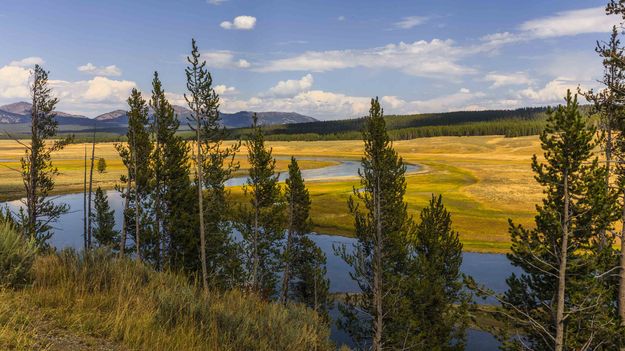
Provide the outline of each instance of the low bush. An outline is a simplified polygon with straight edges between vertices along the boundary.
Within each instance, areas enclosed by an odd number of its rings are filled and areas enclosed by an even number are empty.
[[[37,252],[34,242],[26,239],[13,227],[9,221],[2,221],[0,224],[0,287],[9,288],[19,288],[29,283],[30,279],[30,271]]]

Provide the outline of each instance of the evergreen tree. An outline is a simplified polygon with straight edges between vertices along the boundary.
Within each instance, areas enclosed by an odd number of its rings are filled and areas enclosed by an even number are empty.
[[[98,160],[97,168],[98,172],[98,173],[102,174],[106,172],[107,164],[106,166],[106,161],[104,158],[100,157]]]
[[[326,277],[327,273],[326,265],[327,261],[326,256],[320,248],[307,236],[302,236],[294,239],[293,250],[293,264],[292,262],[293,277],[290,282],[291,290],[290,298],[294,301],[304,304],[313,309],[327,321],[329,321],[329,316],[328,312],[333,304],[333,300],[330,294],[330,280]]]
[[[416,235],[410,245],[410,262],[408,266],[409,276],[406,280],[403,291],[404,297],[407,302],[401,312],[397,329],[392,330],[396,341],[404,340],[405,348],[413,350],[464,350],[469,307],[471,296],[463,290],[462,274],[460,270],[462,262],[462,246],[457,232],[452,230],[451,214],[444,207],[441,196],[433,196],[428,206],[421,211],[420,222],[416,227]]]
[[[59,173],[57,168],[53,166],[51,156],[53,152],[61,150],[72,138],[49,141],[56,136],[58,125],[54,111],[59,99],[52,97],[51,89],[48,84],[48,73],[37,64],[31,74],[31,80],[30,91],[32,100],[31,115],[31,144],[27,145],[20,142],[25,148],[25,156],[21,158],[21,173],[26,194],[25,211],[20,209],[19,218],[20,227],[25,236],[35,241],[39,248],[47,248],[47,240],[52,236],[51,229],[51,224],[58,220],[60,216],[70,210],[66,204],[54,204],[49,195],[54,189],[54,177]]]
[[[157,72],[154,72],[152,95],[150,105],[153,110],[153,117],[151,125],[151,131],[153,135],[154,148],[151,155],[152,177],[152,193],[154,221],[153,221],[155,245],[158,259],[157,266],[161,267],[166,264],[173,269],[191,272],[196,272],[199,263],[197,239],[197,219],[194,215],[197,211],[194,205],[194,193],[191,185],[189,163],[189,146],[177,133],[180,123],[171,105],[167,99]]]
[[[229,215],[231,209],[227,197],[229,191],[225,189],[225,184],[239,168],[239,164],[234,158],[240,147],[240,141],[229,147],[223,146],[223,141],[228,134],[226,128],[221,126],[220,114],[217,110],[209,119],[205,120],[201,127],[202,140],[201,150],[204,155],[203,160],[203,186],[205,190],[206,202],[204,209],[204,219],[206,234],[206,261],[210,285],[221,290],[231,288],[239,284],[242,276],[239,250],[231,235],[233,229]]]
[[[263,133],[259,125],[256,114],[253,115],[253,131],[246,143],[250,167],[247,183],[244,189],[244,194],[250,198],[249,206],[240,206],[240,220],[235,224],[242,236],[243,258],[243,266],[247,288],[265,298],[274,297],[279,266],[280,241],[283,237],[284,221],[283,215],[284,205],[278,182],[278,176],[275,171],[275,160],[272,156],[272,150],[266,148]]]
[[[152,150],[150,166],[152,167],[151,172],[153,176],[151,180],[153,190],[151,194],[152,199],[154,219],[153,220],[153,238],[156,249],[156,269],[162,268],[163,243],[164,241],[162,236],[163,218],[162,212],[163,208],[162,199],[163,195],[164,151],[167,141],[177,130],[176,119],[173,109],[167,100],[160,80],[158,76],[158,72],[154,72],[152,84],[152,96],[148,105],[152,108],[153,114],[150,127],[154,146]]]
[[[125,195],[125,220],[121,246],[125,248],[126,232],[129,228],[134,228],[134,241],[138,259],[143,261],[145,252],[147,260],[153,262],[153,243],[150,239],[143,243],[141,239],[149,239],[152,231],[150,213],[150,208],[147,204],[150,192],[150,168],[148,160],[152,151],[152,144],[147,126],[148,122],[148,107],[141,94],[137,89],[133,89],[128,100],[129,109],[128,116],[127,146],[118,144],[117,149],[127,169],[127,177],[120,179],[127,182],[127,191]],[[135,187],[130,187],[133,182]]]
[[[196,39],[192,39],[192,50],[191,54],[187,59],[189,65],[185,70],[187,81],[187,86],[188,94],[185,94],[185,99],[191,111],[191,116],[189,122],[189,126],[195,133],[195,169],[197,197],[197,203],[200,238],[200,251],[202,274],[202,282],[204,290],[208,290],[208,273],[206,253],[205,206],[204,205],[203,182],[204,173],[203,168],[205,161],[202,145],[205,140],[205,136],[202,132],[204,125],[209,124],[219,118],[218,111],[219,99],[212,86],[212,77],[210,73],[206,68],[206,61],[200,61],[200,53],[195,40]]]
[[[97,187],[94,201],[95,213],[92,214],[94,226],[93,232],[93,236],[99,245],[108,247],[115,251],[119,250],[120,236],[120,232],[114,229],[115,223],[114,214],[114,210],[111,209],[108,202],[108,197],[101,187]]]
[[[536,229],[527,229],[510,221],[510,231],[512,243],[511,252],[508,256],[512,263],[524,271],[519,277],[513,273],[507,281],[509,287],[502,300],[503,313],[512,325],[510,330],[519,331],[520,337],[515,338],[503,337],[507,349],[561,350],[592,349],[614,349],[612,343],[618,341],[612,329],[616,323],[612,309],[612,296],[604,283],[607,275],[602,262],[606,256],[606,246],[599,243],[598,237],[607,230],[615,215],[613,193],[605,191],[606,167],[600,166],[592,151],[596,147],[595,130],[580,113],[576,97],[568,92],[565,105],[549,111],[547,127],[540,137],[545,162],[541,163],[535,155],[532,164],[537,180],[544,188],[545,197],[541,205],[537,205]],[[611,248],[613,242],[609,242],[607,248]]]
[[[403,341],[393,340],[395,331],[405,331],[393,317],[399,315],[399,310],[402,306],[402,283],[407,275],[406,269],[408,262],[408,238],[414,236],[412,220],[407,213],[407,206],[404,200],[406,188],[405,174],[406,168],[402,160],[394,150],[387,133],[382,109],[377,99],[372,99],[370,113],[366,118],[363,136],[365,147],[360,174],[360,189],[353,189],[354,197],[350,198],[348,205],[355,219],[355,236],[357,240],[351,253],[344,247],[337,247],[337,252],[353,270],[352,276],[362,291],[361,295],[348,295],[345,304],[338,305],[344,317],[339,321],[339,327],[347,331],[361,348],[377,350],[398,345]]]
[[[329,290],[329,280],[325,277],[327,270],[325,266],[327,260],[324,254],[311,239],[305,236],[311,231],[310,210],[311,202],[309,193],[306,188],[297,160],[292,156],[288,169],[290,174],[286,180],[285,196],[287,203],[287,236],[286,245],[283,255],[284,264],[281,299],[284,304],[289,298],[307,305],[326,317],[332,300],[328,297]]]

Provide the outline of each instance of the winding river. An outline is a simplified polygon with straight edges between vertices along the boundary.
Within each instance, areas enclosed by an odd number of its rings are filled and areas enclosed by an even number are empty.
[[[486,254],[465,252],[463,255],[462,272],[472,276],[478,283],[482,284],[499,293],[503,292],[506,288],[505,279],[515,270],[504,255],[498,254]],[[59,249],[67,247],[81,249],[83,245],[83,193],[57,196],[55,202],[68,204],[70,209],[54,226],[54,234],[50,241],[53,246]],[[331,284],[330,288],[331,292],[358,292],[358,287],[351,279],[349,275],[350,269],[339,257],[334,254],[333,245],[345,245],[349,248],[355,239],[341,236],[312,233],[309,235],[327,256],[327,271]],[[315,169],[302,170],[302,175],[306,181],[356,177],[360,165],[358,161],[331,159],[325,158],[307,158],[317,160],[330,160],[339,164]],[[476,330],[468,330],[468,350],[472,351],[483,350],[497,350],[498,342],[490,334]],[[123,201],[119,193],[115,191],[107,191],[111,208],[115,210],[115,218],[117,226],[121,228]],[[342,332],[333,327],[332,334],[332,339],[338,343],[351,344],[349,337]],[[228,182],[227,186],[239,186],[245,183],[247,177],[235,177]],[[22,204],[20,200],[5,202],[11,210],[16,211]],[[422,169],[417,165],[407,165],[407,173],[415,173]],[[333,318],[338,317],[338,312],[334,310],[330,312]],[[279,177],[282,182],[286,176],[283,172]]]

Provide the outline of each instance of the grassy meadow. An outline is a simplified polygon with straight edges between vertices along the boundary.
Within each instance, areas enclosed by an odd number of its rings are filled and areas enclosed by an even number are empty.
[[[522,224],[532,225],[534,213],[534,206],[541,199],[541,191],[534,181],[530,165],[532,154],[541,154],[537,136],[510,138],[499,136],[474,136],[470,137],[437,137],[398,141],[394,143],[396,149],[406,162],[420,164],[423,168],[419,173],[408,175],[407,199],[410,211],[416,216],[433,194],[443,194],[445,204],[452,214],[455,227],[459,232],[467,251],[490,252],[505,252],[510,244],[507,229],[509,217]],[[322,180],[307,183],[312,197],[312,218],[317,231],[330,234],[351,235],[352,219],[347,210],[346,202],[358,179],[345,179]],[[286,171],[289,156],[347,159],[359,159],[362,152],[362,142],[353,140],[338,141],[313,141],[269,142],[278,158],[277,167],[279,171]],[[84,144],[73,144],[56,154],[53,161],[61,173],[57,180],[57,192],[64,193],[83,191]],[[24,154],[21,146],[13,141],[0,139],[0,200],[14,199],[22,196],[22,185],[19,173],[10,168],[19,168],[19,158]],[[101,175],[94,171],[95,183],[105,188],[113,188],[124,170],[113,143],[97,143],[96,148],[96,158],[103,157],[107,163],[107,171]],[[300,166],[305,169],[316,168],[332,165],[333,161],[300,160]],[[242,174],[247,166],[244,146],[240,157]],[[240,200],[242,192],[240,188],[232,188],[232,197]]]

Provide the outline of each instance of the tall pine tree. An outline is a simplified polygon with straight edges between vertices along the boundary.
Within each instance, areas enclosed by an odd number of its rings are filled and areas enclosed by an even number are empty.
[[[284,223],[284,205],[278,181],[278,176],[275,171],[275,160],[272,156],[272,151],[265,146],[264,136],[255,113],[253,119],[252,133],[246,143],[250,167],[247,183],[244,189],[244,194],[250,198],[249,206],[241,206],[239,211],[240,217],[236,225],[242,236],[243,255],[243,267],[246,278],[245,283],[249,290],[256,293],[265,298],[270,298],[274,296],[278,278],[277,274],[280,264],[280,241],[283,237]]]
[[[52,97],[52,91],[48,84],[48,73],[37,64],[31,74],[30,92],[32,100],[31,113],[31,141],[29,146],[19,141],[25,148],[25,156],[21,158],[21,172],[26,194],[25,211],[20,209],[19,222],[25,236],[36,241],[39,248],[47,248],[47,240],[52,236],[50,224],[58,220],[60,216],[70,210],[66,204],[55,204],[49,196],[54,189],[54,177],[59,173],[57,168],[53,166],[51,158],[52,153],[63,148],[72,138],[51,141],[56,135],[58,127],[54,111],[59,99]]]
[[[124,230],[122,234],[122,240],[121,247],[125,247],[126,233],[133,229],[135,247],[138,259],[142,260],[146,252],[148,260],[152,261],[154,257],[150,253],[150,240],[145,247],[141,236],[149,238],[152,230],[151,225],[150,208],[147,204],[149,200],[150,188],[150,171],[149,160],[152,150],[152,144],[148,129],[148,106],[138,89],[133,89],[127,102],[129,106],[128,117],[127,145],[117,145],[118,151],[127,169],[128,178],[123,177],[122,181],[127,181],[127,190],[125,196]],[[134,182],[134,187],[130,186]]]
[[[156,249],[157,267],[163,268],[167,266],[172,269],[190,272],[197,272],[199,264],[197,233],[197,220],[194,193],[191,183],[189,160],[189,146],[177,133],[180,123],[172,106],[167,99],[157,72],[155,72],[152,84],[152,97],[150,103],[153,113],[151,125],[154,147],[151,157],[152,175],[152,191],[154,247]]]
[[[545,197],[541,205],[537,205],[536,229],[528,229],[510,222],[510,231],[512,243],[511,252],[508,256],[512,263],[524,271],[520,276],[513,274],[507,281],[509,288],[502,300],[504,319],[511,322],[511,329],[520,332],[520,337],[510,338],[504,334],[503,340],[508,349],[530,348],[534,350],[557,350],[594,349],[601,346],[611,350],[610,342],[617,340],[611,329],[615,322],[614,315],[607,306],[611,305],[611,296],[604,283],[607,276],[603,263],[606,248],[598,239],[609,227],[610,223],[615,219],[614,196],[605,190],[606,168],[600,165],[592,150],[596,147],[595,130],[580,113],[577,98],[567,92],[566,104],[548,112],[547,127],[540,137],[545,161],[541,162],[535,155],[532,164],[538,182],[543,186]]]
[[[281,300],[284,304],[289,299],[306,304],[322,315],[326,316],[331,303],[329,296],[329,280],[325,277],[327,270],[325,266],[327,260],[325,255],[309,237],[305,236],[311,231],[310,210],[311,202],[309,193],[305,185],[297,160],[292,156],[288,169],[289,175],[286,180],[285,197],[287,204],[287,237],[283,257],[284,266],[282,279]]]
[[[407,213],[407,206],[404,200],[406,188],[405,174],[406,168],[402,160],[394,150],[386,130],[382,109],[377,99],[372,99],[369,116],[365,118],[363,137],[365,147],[360,170],[360,188],[354,190],[348,204],[355,221],[355,234],[357,241],[349,253],[345,247],[337,247],[338,253],[353,270],[352,277],[361,289],[361,294],[347,296],[346,303],[339,306],[343,316],[338,325],[350,334],[355,342],[363,349],[370,348],[377,351],[387,347],[394,347],[393,333],[397,328],[397,321],[392,318],[398,314],[402,298],[402,283],[406,277],[408,238],[414,236],[412,220]]]
[[[462,262],[462,247],[458,233],[452,229],[451,215],[443,205],[442,196],[433,196],[428,206],[421,211],[420,222],[416,227],[415,237],[410,242],[410,258],[408,268],[408,275],[402,289],[405,303],[391,330],[395,344],[411,350],[464,350],[466,329],[469,319],[469,307],[471,296],[463,290],[462,274],[460,270]]]

